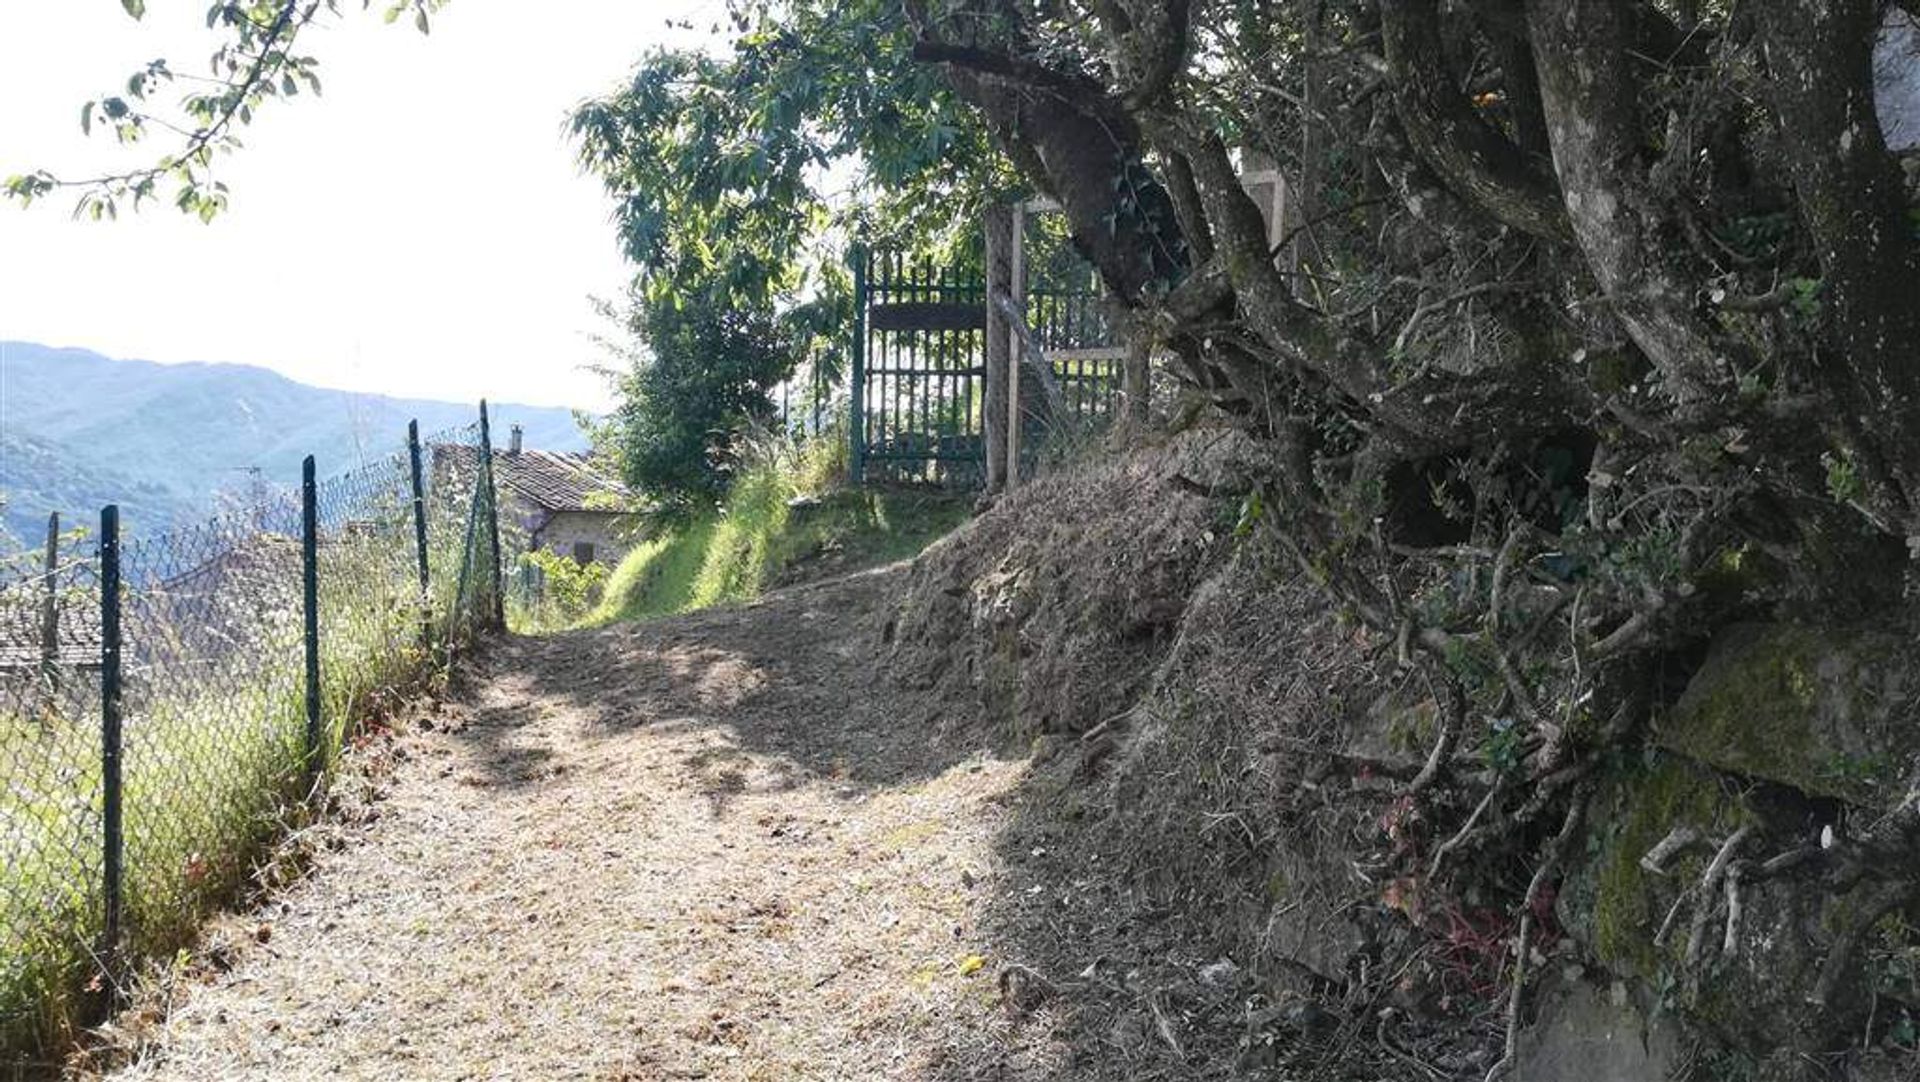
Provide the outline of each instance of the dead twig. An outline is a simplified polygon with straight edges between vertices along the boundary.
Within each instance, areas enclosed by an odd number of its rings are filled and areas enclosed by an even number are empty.
[[[1725,840],[1708,866],[1694,892],[1699,903],[1691,923],[1683,963],[1691,981],[1697,981],[1697,966],[1705,941],[1705,932],[1714,911],[1713,902],[1734,854],[1751,833],[1751,824],[1743,824]]]
[[[1417,307],[1413,312],[1396,337],[1392,350],[1395,355],[1403,355],[1414,331],[1425,318],[1463,301],[1494,292],[1518,292],[1538,288],[1538,282],[1520,281],[1491,281],[1478,283]]]
[[[1852,926],[1838,938],[1829,952],[1808,1002],[1823,1010],[1831,1006],[1834,997],[1858,947],[1882,917],[1905,904],[1920,892],[1920,885],[1904,881],[1882,883],[1867,899]]]
[[[1502,780],[1497,778],[1463,825],[1455,834],[1437,848],[1430,863],[1428,875],[1430,879],[1437,877],[1444,859],[1452,852],[1461,846],[1470,835],[1502,789]]]
[[[1735,953],[1738,945],[1738,934],[1743,912],[1740,884],[1742,877],[1742,865],[1736,864],[1729,868],[1726,878],[1727,913],[1722,950],[1723,956],[1730,956]]]
[[[1396,780],[1411,780],[1417,773],[1417,769],[1408,764],[1352,753],[1338,751],[1304,739],[1283,735],[1274,735],[1255,749],[1260,753],[1269,755],[1287,751],[1301,751],[1322,757],[1338,768],[1353,776],[1378,776]]]
[[[1406,790],[1408,795],[1416,795],[1427,789],[1440,777],[1452,755],[1464,722],[1467,709],[1466,699],[1457,682],[1442,674],[1436,680],[1434,674],[1429,670],[1428,684],[1440,713],[1439,730],[1428,757],[1420,771],[1409,783]]]
[[[1531,951],[1535,910],[1541,893],[1583,818],[1586,801],[1585,787],[1573,797],[1560,830],[1549,843],[1530,881],[1522,902],[1517,936],[1514,975],[1506,1011],[1506,1030],[1503,1056],[1488,1071],[1485,1082],[1496,1082],[1511,1071],[1516,1060],[1527,970]]]
[[[1758,870],[1758,878],[1774,878],[1824,856],[1824,850],[1819,845],[1807,845],[1783,852],[1765,861]]]
[[[1495,560],[1490,587],[1487,631],[1499,671],[1519,713],[1533,728],[1540,729],[1542,719],[1531,693],[1513,665],[1512,659],[1501,640],[1502,611],[1505,601],[1505,587],[1514,557],[1520,543],[1530,530],[1524,525],[1516,525],[1509,533]]]
[[[1635,612],[1612,632],[1594,644],[1585,653],[1590,662],[1604,661],[1623,653],[1636,646],[1651,632],[1654,622],[1668,603],[1664,596],[1652,596],[1646,607]]]
[[[1187,1058],[1184,1048],[1180,1042],[1173,1022],[1161,1003],[1163,993],[1157,989],[1146,998],[1154,1021],[1157,1033],[1178,1060],[1184,1062]]]
[[[1412,1068],[1428,1078],[1437,1080],[1446,1077],[1443,1073],[1411,1052],[1401,1048],[1392,1040],[1388,1032],[1388,1023],[1396,1014],[1391,1007],[1380,1012],[1375,1031],[1375,1042],[1400,1062]]]
[[[1675,826],[1662,840],[1641,857],[1639,864],[1646,871],[1656,874],[1666,874],[1666,863],[1678,852],[1699,839],[1699,831],[1690,825],[1682,824]]]

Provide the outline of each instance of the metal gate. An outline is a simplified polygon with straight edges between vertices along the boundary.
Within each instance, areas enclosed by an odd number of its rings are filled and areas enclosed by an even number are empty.
[[[988,299],[980,275],[912,260],[896,252],[871,252],[855,258],[855,318],[849,402],[853,478],[967,487],[980,485],[985,478],[986,338]],[[1035,286],[1023,289],[1017,278],[1013,300],[1025,310],[1030,342],[1045,360],[1021,347],[1020,402],[1036,420],[1035,436],[1063,420],[1046,415],[1064,410],[1072,427],[1083,431],[1102,425],[1116,414],[1124,350],[1113,347],[1095,276],[1084,264],[1056,260],[1035,265]],[[1021,460],[1030,462],[1040,440],[1022,444]]]
[[[856,313],[850,403],[854,477],[964,485],[978,484],[984,463],[983,412],[985,393],[985,290],[980,277],[910,261],[898,253],[871,253],[855,264]]]
[[[1076,274],[1071,270],[1048,277],[1059,284],[1039,286],[1026,290],[1025,315],[1069,417],[1081,429],[1098,428],[1112,420],[1119,403],[1126,349],[1115,344],[1097,279],[1089,268]],[[1023,376],[1023,383],[1036,376],[1029,365]],[[1031,399],[1031,388],[1022,392]],[[1037,440],[1028,449],[1038,448]]]

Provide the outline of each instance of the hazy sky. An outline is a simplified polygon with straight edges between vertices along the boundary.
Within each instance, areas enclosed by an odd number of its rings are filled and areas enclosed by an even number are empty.
[[[324,96],[271,104],[242,135],[247,147],[219,167],[233,191],[231,209],[207,226],[162,204],[108,223],[73,221],[71,193],[59,193],[27,210],[0,202],[0,336],[159,361],[224,361],[265,365],[303,382],[398,395],[604,408],[606,390],[580,366],[603,360],[588,336],[605,330],[587,296],[617,297],[628,277],[597,180],[580,175],[562,125],[573,104],[616,86],[650,44],[712,44],[707,28],[725,13],[721,0],[454,0],[423,38],[404,21],[389,27],[348,0],[352,14],[302,40],[302,51],[320,57]],[[144,22],[127,19],[118,0],[0,1],[0,176],[43,166],[78,176],[89,166],[138,164],[105,139],[80,135],[80,104],[109,93],[146,60],[166,55],[177,72],[201,72],[215,40],[203,26],[207,0],[150,0]],[[696,32],[668,29],[667,19],[692,18]],[[146,153],[163,151],[156,134]]]

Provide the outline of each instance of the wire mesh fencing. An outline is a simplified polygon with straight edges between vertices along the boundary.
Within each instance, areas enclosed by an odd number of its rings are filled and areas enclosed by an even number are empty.
[[[16,1055],[58,1038],[76,1019],[106,1003],[125,964],[182,946],[212,907],[233,896],[292,808],[315,791],[357,721],[384,712],[444,666],[479,634],[501,626],[500,533],[484,404],[479,421],[420,440],[413,428],[391,453],[344,474],[319,480],[309,457],[300,488],[192,525],[121,543],[117,508],[104,508],[93,545],[43,566],[0,582],[0,1036],[0,1049]]]
[[[0,773],[0,847],[6,883],[0,894],[0,1022],[16,1037],[28,1036],[40,1018],[77,985],[101,935],[102,833],[99,583],[97,558],[84,557],[14,579],[0,590]]]

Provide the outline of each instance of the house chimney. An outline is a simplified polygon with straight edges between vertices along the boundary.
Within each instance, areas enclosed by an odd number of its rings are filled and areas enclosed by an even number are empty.
[[[510,432],[509,453],[517,455],[522,451],[523,443],[523,430],[521,425],[516,423],[511,426]]]

